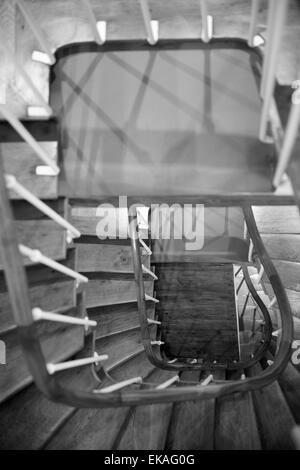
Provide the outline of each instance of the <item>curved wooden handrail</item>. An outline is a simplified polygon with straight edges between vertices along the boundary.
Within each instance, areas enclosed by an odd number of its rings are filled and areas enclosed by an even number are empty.
[[[70,406],[88,408],[93,407],[98,408],[105,407],[132,406],[145,404],[158,403],[214,398],[236,392],[241,392],[258,389],[267,385],[276,379],[288,363],[293,335],[293,325],[291,311],[284,288],[276,271],[266,252],[256,226],[251,208],[245,208],[244,213],[250,235],[255,245],[256,251],[265,269],[277,298],[281,314],[282,330],[282,336],[277,355],[273,364],[259,375],[240,381],[228,381],[228,383],[213,384],[205,387],[189,386],[159,390],[118,391],[105,394],[96,394],[91,392],[68,388],[61,385],[57,377],[49,375],[33,321],[25,272],[18,249],[18,244],[14,227],[12,214],[3,176],[2,161],[0,167],[0,242],[6,279],[12,306],[14,318],[19,330],[19,338],[28,364],[29,370],[39,389],[50,399]],[[137,240],[136,214],[130,214],[131,230],[136,232],[136,236],[132,240],[134,269],[140,318],[142,327],[142,340],[150,361],[155,365],[162,367],[152,350],[150,336],[146,319],[143,277]]]
[[[184,370],[237,370],[246,369],[252,366],[263,357],[269,346],[272,335],[272,324],[268,310],[254,288],[246,267],[242,266],[243,271],[246,284],[254,299],[261,310],[265,321],[265,328],[266,336],[262,344],[256,352],[253,358],[246,361],[239,361],[235,363],[203,364],[195,364],[175,363],[171,364],[154,351],[151,343],[149,325],[147,319],[145,296],[141,257],[138,243],[136,243],[136,238],[138,234],[137,216],[134,214],[130,214],[129,224],[132,248],[133,266],[134,268],[138,307],[142,336],[142,340],[147,357],[150,362],[157,367],[167,370],[181,371]]]

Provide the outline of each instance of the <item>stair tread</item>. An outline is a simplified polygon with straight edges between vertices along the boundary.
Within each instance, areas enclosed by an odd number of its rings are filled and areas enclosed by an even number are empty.
[[[292,311],[294,316],[300,318],[300,292],[290,289],[285,289]],[[274,295],[274,292],[272,288],[270,283],[264,281],[263,285],[271,301]]]
[[[109,369],[110,366],[129,354],[133,353],[142,346],[141,333],[140,328],[135,330],[127,331],[110,336],[105,337],[96,339],[95,349],[98,354],[108,354],[108,360],[106,360],[104,365],[105,369]]]
[[[212,450],[214,446],[214,430],[215,408],[215,400],[212,399],[197,401],[188,401],[176,403],[174,407],[170,428],[170,434],[168,440],[168,450]],[[196,371],[192,373],[188,372],[183,372],[180,376],[180,380],[199,381],[200,377],[200,372]]]
[[[138,406],[133,409],[128,423],[126,429],[118,443],[117,450],[163,450],[166,441],[169,423],[171,416],[173,405],[171,402],[166,404],[155,404],[143,406]],[[146,381],[152,385],[146,385],[142,388],[153,388],[155,383],[158,385],[176,375],[177,373],[160,369],[155,369],[151,374],[146,377]]]
[[[252,398],[250,393],[237,393],[223,397],[217,399],[216,412],[215,437],[215,450],[257,450],[261,449],[260,441]]]
[[[15,395],[0,406],[0,417],[1,421],[6,427],[6,433],[1,433],[0,440],[0,448],[14,450],[40,449],[46,444],[51,437],[59,433],[59,429],[64,429],[64,424],[67,419],[70,419],[76,410],[66,405],[60,404],[49,400],[33,384]],[[82,388],[84,383],[84,390],[92,390],[99,384],[92,373],[90,367],[83,367],[64,371],[57,374],[62,385],[68,388]],[[80,358],[85,356],[84,349],[75,357]]]
[[[47,362],[61,362],[82,349],[84,341],[84,330],[82,326],[78,326],[48,322],[39,322],[36,326],[36,330],[37,334],[40,339],[43,353]],[[15,329],[0,337],[6,343],[6,349],[7,363],[1,367],[0,387],[1,391],[0,396],[0,401],[7,399],[11,394],[15,393],[32,381],[22,349],[18,339],[18,330]],[[73,308],[67,313],[72,316],[78,316],[79,312],[77,308]]]
[[[279,378],[278,381],[283,392],[285,396],[287,402],[293,414],[295,420],[299,425],[300,421],[300,369],[298,370],[290,363],[289,363]]]
[[[291,429],[295,426],[295,422],[281,389],[277,381],[275,381],[266,387],[252,392],[252,395],[255,408],[258,426],[260,433],[261,441],[263,449],[270,450],[286,450],[294,448],[291,437]],[[261,367],[257,364],[247,372],[251,376],[259,374],[261,371]]]
[[[137,297],[135,284],[134,280],[113,280],[91,279],[87,285],[86,290],[86,304],[88,308],[116,304],[131,302],[136,301]],[[150,295],[153,295],[153,281],[145,281],[145,292]]]
[[[35,174],[36,167],[40,165],[45,165],[26,142],[2,143],[2,152],[4,167],[6,173],[14,175],[21,184],[25,186],[25,188],[29,190],[36,196],[42,199],[54,199],[58,197],[58,176],[39,176]],[[53,141],[54,142],[39,142],[39,143],[47,153],[53,162],[53,163],[57,163],[57,142]],[[21,199],[18,195],[11,190],[9,193],[12,199]]]
[[[47,311],[61,311],[76,305],[76,281],[49,268],[39,265],[26,268],[30,302],[32,307],[39,307]],[[0,332],[6,331],[14,326],[14,321],[10,301],[5,282],[3,273],[0,273]],[[75,268],[75,254],[74,250],[68,250],[66,259],[61,263],[73,269]]]
[[[121,332],[127,329],[140,327],[140,323],[137,305],[136,303],[130,303],[126,304],[122,304],[91,309],[88,309],[89,318],[97,321],[96,334],[97,337],[104,337],[114,333]],[[154,303],[148,304],[147,307],[147,317],[154,320]]]
[[[59,225],[29,203],[23,200],[15,200],[11,203],[15,221],[15,225],[19,242],[30,248],[40,250],[46,256],[55,260],[60,260],[66,257],[67,244],[66,237],[66,230]],[[66,199],[59,198],[58,200],[49,200],[43,201],[52,209],[61,216],[66,219],[68,218],[68,205]],[[23,262],[26,267],[33,264],[27,257],[23,257]]]
[[[60,429],[46,447],[48,449],[54,449],[103,450],[112,449],[115,442],[126,420],[130,407],[121,407],[119,408],[89,409],[82,409],[77,411],[66,424],[65,426]],[[147,375],[148,371],[153,369],[153,365],[147,360],[143,352],[109,374],[117,381],[125,380],[139,375],[143,376]]]
[[[77,269],[81,272],[110,272],[133,273],[132,251],[130,246],[126,246],[103,244],[92,244],[80,243],[75,246],[77,247],[78,259]],[[142,255],[142,262],[146,267],[150,268],[150,258],[146,255]]]
[[[262,234],[262,239],[266,249],[270,257],[274,259],[285,261],[296,262],[300,263],[300,238],[299,234],[289,234],[274,233],[270,234]]]
[[[300,263],[288,261],[280,260],[273,260],[274,265],[278,273],[285,288],[296,291],[300,292],[300,282],[296,282],[300,279]],[[269,282],[267,276],[263,273],[263,281]]]
[[[254,206],[253,211],[257,226],[260,233],[265,233],[270,234],[274,233],[279,234],[284,234],[286,233],[291,234],[295,233],[296,234],[300,234],[300,217],[299,212],[297,206]]]

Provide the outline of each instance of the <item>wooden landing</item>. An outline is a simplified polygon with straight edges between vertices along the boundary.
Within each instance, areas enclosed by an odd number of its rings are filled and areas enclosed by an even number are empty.
[[[152,250],[153,256],[151,260],[153,263],[176,262],[222,262],[220,263],[248,262],[248,243],[244,239],[244,219],[241,207],[205,207],[196,214],[195,207],[192,213],[189,211],[191,222],[192,233],[187,234],[190,230],[182,214],[182,208],[178,208],[178,214],[175,210],[170,217],[166,217],[166,222],[162,226],[158,234],[160,238],[152,240]],[[152,212],[151,225],[156,226],[156,216]],[[151,233],[152,238],[157,238],[152,228]],[[182,239],[178,238],[182,233]]]
[[[208,362],[216,360],[222,362],[239,360],[238,331],[232,266],[224,264],[169,263],[157,265],[156,270],[158,277],[155,287],[157,297],[160,301],[157,310],[162,319],[162,340],[165,341],[164,351],[168,357],[191,358],[198,358]]]
[[[120,49],[123,45],[108,44],[105,50],[83,45],[85,51],[70,55],[66,49],[54,68],[55,79],[52,85],[51,98],[55,112],[60,118],[63,129],[63,160],[64,170],[60,182],[60,193],[72,197],[97,197],[124,194],[131,196],[171,195],[232,194],[272,194],[272,170],[274,151],[272,146],[259,142],[257,137],[261,104],[250,62],[249,51],[233,42],[226,49],[221,40],[207,50],[198,43],[186,43],[178,50],[161,41],[160,48],[149,50],[144,44],[138,51]]]

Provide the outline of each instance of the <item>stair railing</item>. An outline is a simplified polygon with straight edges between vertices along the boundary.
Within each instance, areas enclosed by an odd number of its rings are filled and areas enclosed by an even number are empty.
[[[205,364],[199,363],[183,363],[179,361],[167,361],[161,354],[160,350],[153,350],[152,346],[159,346],[164,345],[164,342],[151,340],[151,332],[149,326],[151,324],[147,316],[146,301],[150,297],[144,294],[144,282],[142,266],[141,255],[138,243],[135,241],[139,239],[137,216],[136,209],[133,209],[133,213],[129,215],[129,221],[130,235],[132,247],[133,263],[137,293],[137,298],[142,335],[142,339],[147,356],[150,362],[156,366],[168,370],[205,370],[210,369],[215,370],[219,369],[224,370],[237,370],[246,369],[252,366],[263,357],[269,346],[272,336],[272,325],[268,309],[257,293],[253,285],[246,266],[241,266],[243,273],[243,277],[239,287],[240,288],[242,283],[246,282],[247,287],[263,316],[264,320],[264,336],[255,354],[246,361],[238,361],[230,363],[209,363]],[[158,302],[158,300],[151,297],[151,301]],[[252,242],[252,247],[254,246],[254,242]]]
[[[77,238],[81,236],[81,233],[71,224],[41,200],[33,194],[21,184],[18,181],[15,176],[11,175],[5,174],[6,187],[11,191],[13,191],[18,194],[18,196],[30,203],[44,214],[55,222],[67,231],[68,239],[71,243],[72,238]]]
[[[81,0],[85,7],[87,12],[88,17],[94,37],[95,40],[99,45],[103,45],[105,43],[106,39],[107,24],[106,21],[97,21],[97,20],[91,5],[90,0]]]
[[[16,72],[21,76],[26,85],[31,91],[36,100],[37,100],[38,106],[29,106],[27,112],[29,116],[38,112],[39,116],[50,117],[52,114],[52,110],[40,91],[37,88],[31,78],[26,71],[17,58],[14,54],[14,52],[9,45],[5,40],[1,33],[1,42],[0,46],[3,53],[8,53],[13,64]]]
[[[139,0],[140,5],[146,32],[147,40],[150,45],[155,45],[157,42],[159,38],[159,25],[158,21],[152,19],[148,2],[148,0]]]
[[[259,138],[263,141],[271,142],[272,138],[267,133],[271,110],[274,105],[274,90],[276,78],[276,68],[278,61],[279,49],[288,6],[288,0],[277,1],[273,0],[269,2],[266,46],[264,56],[260,95],[263,102],[260,123]],[[284,135],[283,141],[279,146],[279,158],[273,182],[275,188],[279,185],[285,172],[293,152],[299,129],[300,116],[299,94],[296,90],[287,125]],[[32,60],[40,61],[52,66],[56,61],[51,44],[39,23],[23,0],[16,0],[16,4],[24,16],[40,46],[41,51],[33,51]],[[159,22],[152,19],[148,0],[139,0],[146,33],[147,39],[150,45],[155,45],[159,39]],[[89,0],[81,0],[86,10],[95,41],[102,46],[106,41],[106,32],[107,26],[106,21],[97,21],[96,17]],[[257,47],[264,43],[262,37],[256,34],[257,28],[260,0],[252,0],[247,44],[251,47]],[[201,37],[203,42],[209,42],[212,37],[212,30],[213,18],[208,13],[207,0],[198,0],[202,19],[202,32]],[[22,67],[16,61],[16,66],[27,84],[48,114],[52,111]],[[10,122],[25,140],[29,138],[16,120],[3,114],[5,118]],[[30,142],[33,147],[42,159],[44,151],[38,148],[37,143]],[[48,162],[55,173],[59,169]]]
[[[51,168],[53,175],[58,175],[60,170],[58,166],[56,165],[51,157],[44,149],[34,138],[28,131],[18,118],[14,114],[7,104],[0,104],[0,112],[3,116],[10,124],[16,131],[20,136],[32,149],[35,153],[47,166]]]
[[[31,262],[36,263],[40,263],[66,275],[76,280],[78,284],[82,282],[87,284],[88,278],[77,272],[67,267],[60,263],[59,263],[44,255],[38,250],[30,248],[21,244],[18,245],[20,253],[24,256],[29,258]]]
[[[76,407],[130,406],[144,404],[214,398],[235,392],[253,390],[267,385],[276,379],[284,369],[289,360],[293,334],[293,325],[291,312],[288,300],[280,279],[266,252],[256,227],[251,207],[244,208],[244,212],[250,236],[275,293],[281,316],[282,332],[279,348],[274,363],[258,376],[249,378],[240,382],[234,381],[202,387],[191,386],[158,390],[112,391],[102,394],[63,387],[55,375],[55,372],[64,368],[82,366],[93,363],[98,363],[107,358],[106,354],[83,359],[84,362],[53,364],[46,363],[35,327],[35,320],[29,300],[27,280],[17,239],[3,174],[2,162],[0,162],[0,246],[4,269],[15,322],[18,328],[20,341],[31,373],[38,387],[50,399]],[[143,270],[140,256],[140,242],[132,241],[138,306],[140,317],[143,343],[148,356],[153,363],[160,366],[160,360],[153,351],[146,313],[146,299],[143,283]],[[276,54],[278,50],[278,40],[273,46],[270,33],[269,40],[270,47],[266,54],[264,65],[265,87],[263,95],[264,101],[261,124],[261,137],[265,138],[266,123],[269,117],[270,102],[273,96]],[[56,175],[59,171],[58,167],[10,110],[7,105],[1,105],[0,111],[21,136],[52,171]],[[34,19],[22,0],[17,0],[18,5],[32,29],[44,52],[34,51],[32,56],[33,60],[41,60],[52,65],[55,61],[52,49],[39,25]],[[274,8],[270,14],[270,26],[276,25],[282,29],[283,23],[279,17],[284,10],[275,10],[277,4],[286,3],[286,0],[280,2],[272,2]],[[204,26],[203,36],[207,39]],[[186,368],[194,368],[191,364]]]
[[[132,406],[147,404],[214,398],[233,393],[254,390],[267,385],[276,379],[286,366],[290,358],[293,330],[293,325],[291,312],[284,288],[276,271],[264,248],[263,244],[256,227],[254,218],[250,207],[244,209],[245,217],[250,235],[276,295],[281,313],[282,336],[274,363],[259,375],[239,381],[229,381],[225,383],[212,383],[204,387],[195,386],[169,387],[165,389],[147,389],[131,390],[121,389],[104,393],[98,393],[62,386],[59,377],[55,374],[60,368],[86,366],[85,362],[99,363],[107,358],[104,351],[103,356],[97,354],[83,362],[56,364],[49,366],[45,360],[35,326],[35,322],[30,305],[26,275],[21,256],[18,250],[18,243],[3,173],[2,162],[0,159],[0,247],[5,276],[15,322],[18,328],[19,338],[30,372],[38,387],[49,399],[78,408]],[[132,239],[134,269],[142,338],[145,349],[155,363],[156,358],[153,353],[146,314],[143,273],[141,265],[140,246],[137,240],[137,213],[129,219],[133,223],[129,228],[136,234]]]

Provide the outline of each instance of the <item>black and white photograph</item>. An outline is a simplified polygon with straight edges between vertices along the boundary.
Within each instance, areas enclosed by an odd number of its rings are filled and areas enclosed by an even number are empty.
[[[218,456],[217,451],[243,451],[259,457],[265,451],[300,451],[300,0],[0,0],[0,451],[99,451],[98,464],[131,468],[149,465],[201,466],[204,455]]]

